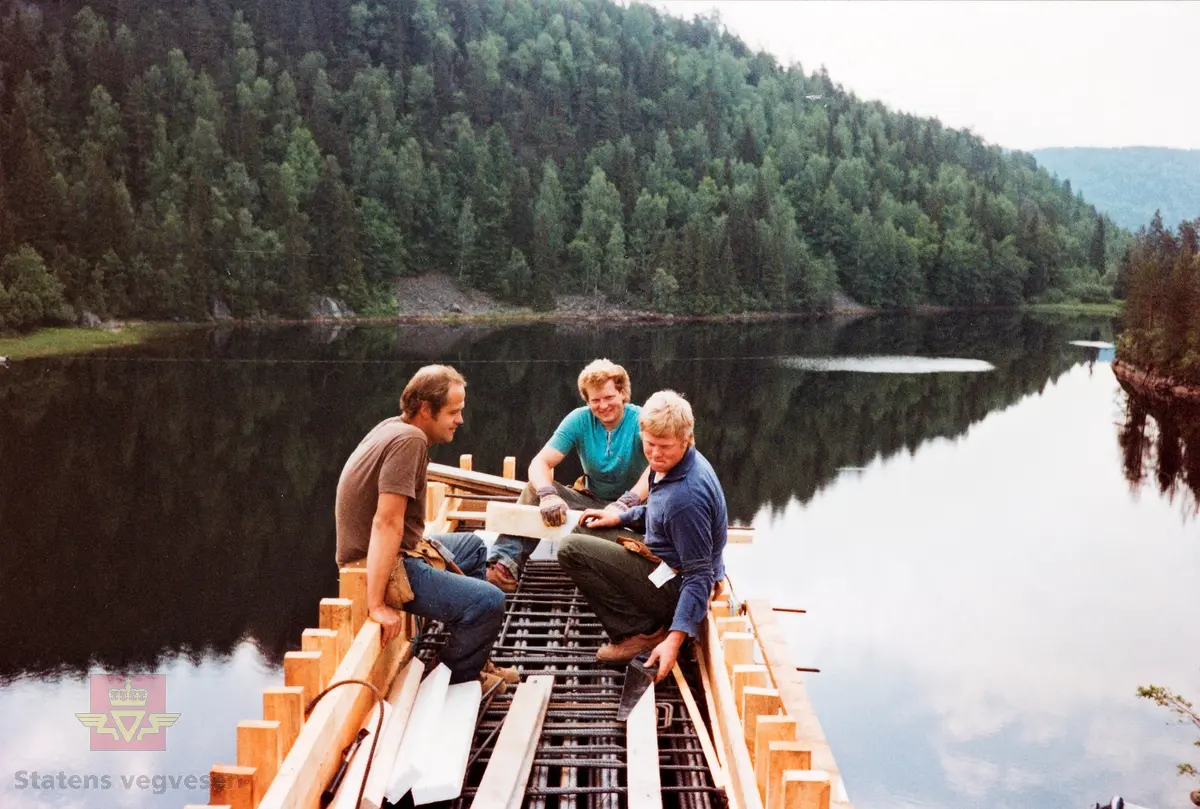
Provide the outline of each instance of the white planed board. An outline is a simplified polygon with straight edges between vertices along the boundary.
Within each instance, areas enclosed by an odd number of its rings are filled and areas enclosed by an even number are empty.
[[[630,809],[662,809],[662,802],[657,731],[657,715],[654,688],[651,683],[630,714],[626,724],[627,746],[627,804]]]
[[[482,688],[478,679],[449,686],[442,713],[439,718],[439,731],[430,746],[421,751],[421,776],[411,788],[414,805],[419,806],[433,802],[453,800],[461,794],[482,695]]]
[[[384,801],[384,796],[404,733],[409,721],[425,667],[423,662],[414,658],[407,665],[394,682],[387,696],[387,703],[390,709],[385,714],[384,726],[363,797],[362,809],[380,809]]]
[[[422,752],[430,747],[439,732],[439,727],[449,685],[450,671],[445,665],[439,664],[421,683],[398,753],[391,769],[390,777],[385,794],[388,801],[398,803],[405,793],[409,791],[421,775]]]
[[[487,504],[485,525],[487,531],[523,537],[555,540],[560,539],[574,532],[583,512],[578,510],[568,510],[566,520],[562,526],[548,526],[542,521],[539,506],[490,501]],[[728,527],[727,532],[727,543],[732,544],[753,543],[754,533],[753,527]]]
[[[518,686],[498,737],[492,754],[472,804],[472,809],[518,809],[524,801],[525,786],[528,780],[553,686],[553,677],[548,675],[535,675],[529,677]]]

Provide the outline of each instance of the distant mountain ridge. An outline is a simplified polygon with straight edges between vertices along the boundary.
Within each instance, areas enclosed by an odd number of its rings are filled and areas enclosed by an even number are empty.
[[[1038,163],[1063,180],[1069,180],[1074,190],[1082,193],[1089,202],[1110,215],[1118,225],[1134,230],[1149,223],[1156,210],[1161,210],[1165,225],[1173,228],[1182,220],[1200,218],[1200,149],[1178,149],[1159,147],[1096,148],[1092,147],[1057,147],[1030,151]]]

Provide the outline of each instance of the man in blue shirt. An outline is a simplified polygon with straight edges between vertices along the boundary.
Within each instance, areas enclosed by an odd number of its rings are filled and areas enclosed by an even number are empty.
[[[723,552],[727,539],[727,509],[722,487],[709,461],[694,447],[694,418],[687,400],[670,390],[654,393],[643,407],[639,418],[642,446],[650,467],[648,502],[619,514],[606,510],[588,510],[580,519],[592,528],[623,527],[645,520],[645,543],[617,544],[581,534],[571,534],[559,545],[558,560],[586,598],[612,641],[600,647],[596,658],[602,662],[626,662],[642,652],[649,652],[648,665],[658,665],[659,679],[669,674],[685,639],[699,635],[714,587],[725,575]]]
[[[597,359],[584,368],[577,379],[577,387],[586,405],[574,410],[565,417],[549,441],[532,461],[528,471],[528,484],[518,500],[521,505],[539,504],[543,521],[548,526],[563,525],[569,509],[607,508],[615,514],[641,503],[647,493],[646,462],[641,450],[638,423],[639,407],[630,404],[631,387],[628,375],[624,368],[606,359]],[[505,592],[514,592],[527,561],[538,544],[539,539],[502,535],[493,544],[488,560],[487,580]],[[552,472],[572,450],[578,454],[586,480],[586,488],[571,488],[555,483]]]

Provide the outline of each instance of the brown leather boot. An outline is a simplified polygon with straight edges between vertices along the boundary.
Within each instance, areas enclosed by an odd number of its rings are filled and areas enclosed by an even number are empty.
[[[604,663],[627,663],[639,654],[650,651],[667,638],[668,632],[665,628],[661,628],[653,633],[633,635],[616,643],[606,643],[599,648],[596,654],[597,661]]]

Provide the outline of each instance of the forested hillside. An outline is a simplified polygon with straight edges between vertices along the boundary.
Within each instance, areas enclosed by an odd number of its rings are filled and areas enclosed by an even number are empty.
[[[438,269],[507,299],[549,308],[556,292],[599,291],[664,311],[695,313],[822,308],[838,288],[864,303],[883,306],[1012,304],[1085,286],[1095,291],[1129,238],[1023,154],[1008,155],[973,135],[859,100],[824,75],[749,50],[714,19],[681,20],[600,0],[192,0],[4,3],[0,33],[0,325],[21,326],[86,310],[114,316],[201,317],[226,306],[237,316],[306,315],[319,294],[340,297],[361,313],[387,314],[395,277]]]
[[[1074,188],[1101,211],[1110,216],[1117,225],[1132,231],[1149,224],[1156,211],[1160,211],[1165,222],[1175,222],[1200,216],[1200,149],[1191,150],[1150,147],[1128,147],[1124,148],[1049,148],[1031,151],[1039,163],[1063,180],[1069,180]]]

